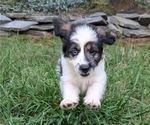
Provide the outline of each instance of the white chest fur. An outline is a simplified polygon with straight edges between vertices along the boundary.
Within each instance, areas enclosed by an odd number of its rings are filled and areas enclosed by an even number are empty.
[[[103,58],[95,68],[95,69],[92,70],[89,76],[85,77],[82,76],[76,72],[75,72],[73,67],[69,62],[67,59],[62,56],[61,59],[62,73],[60,77],[60,86],[63,97],[64,98],[60,105],[63,109],[64,107],[64,105],[71,104],[78,104],[79,97],[79,93],[82,91],[86,91],[86,96],[84,99],[85,101],[83,102],[87,105],[89,105],[92,107],[96,107],[100,106],[100,101],[102,98],[104,94],[105,90],[107,77],[106,78],[106,73],[104,67],[104,56]],[[73,106],[69,106],[69,108],[72,108],[76,106],[77,105],[71,105]]]

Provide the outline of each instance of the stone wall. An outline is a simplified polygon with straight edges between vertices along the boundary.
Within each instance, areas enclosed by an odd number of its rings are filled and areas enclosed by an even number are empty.
[[[81,23],[85,23],[92,24],[98,27],[99,28],[100,27],[106,30],[110,30],[115,33],[117,37],[131,37],[138,38],[149,37],[150,39],[150,14],[145,14],[147,13],[141,14],[133,13],[131,14],[119,13],[113,16],[109,16],[105,13],[101,12],[97,12],[90,15],[81,15],[77,16],[69,15],[66,16],[62,15],[60,16],[56,15],[52,15],[50,16],[42,14],[38,14],[16,13],[8,13],[5,15],[0,15],[0,37],[7,36],[8,36],[14,33],[26,34],[40,36],[44,36],[48,35],[52,33],[54,28],[52,22],[53,18],[61,18],[71,23],[72,24]]]

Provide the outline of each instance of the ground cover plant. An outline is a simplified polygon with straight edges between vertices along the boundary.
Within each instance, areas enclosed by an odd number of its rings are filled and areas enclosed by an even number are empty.
[[[88,108],[82,104],[82,99],[76,109],[68,110],[62,110],[58,107],[61,100],[61,96],[59,88],[58,81],[55,71],[56,62],[60,54],[61,48],[61,44],[60,39],[53,37],[45,37],[35,40],[30,37],[20,36],[15,36],[13,37],[0,39],[0,124],[17,125],[51,125],[49,124],[67,125],[123,125],[121,124],[127,125],[131,124],[136,125],[148,125],[150,122],[150,78],[150,45],[142,46],[138,46],[126,45],[119,43],[122,41],[118,40],[113,46],[109,47],[105,46],[104,50],[106,57],[106,69],[108,76],[108,81],[106,93],[104,99],[102,103],[102,107],[97,109],[92,109]]]
[[[140,7],[145,8],[144,11],[142,11],[144,13],[149,10],[150,4],[148,1],[149,0],[1,0],[0,5],[0,12],[4,14],[7,13],[13,13],[11,12],[18,13],[32,13],[30,14],[37,13],[45,13],[50,14],[50,15],[55,13],[58,14],[58,13],[61,14],[62,12],[69,11],[73,12],[75,9],[75,12],[86,13],[92,13],[98,11],[100,11],[108,13],[112,15],[115,11],[117,12],[121,12],[118,10],[122,9],[126,10],[128,13],[129,9],[134,10],[133,12],[137,13],[141,13],[141,11],[142,10],[138,11],[138,7],[136,5],[138,4]]]
[[[72,7],[80,6],[80,5],[84,6],[88,4],[88,1],[86,0],[25,0],[23,3],[22,0],[10,0],[12,1],[8,0],[9,1],[5,0],[1,0],[3,1],[3,3],[0,8],[1,12],[5,13],[10,12],[19,12],[32,13],[39,12],[50,13],[57,12],[66,11],[70,9]]]

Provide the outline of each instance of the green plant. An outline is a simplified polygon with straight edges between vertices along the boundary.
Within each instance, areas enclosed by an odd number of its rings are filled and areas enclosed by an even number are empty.
[[[150,1],[148,0],[137,0],[139,4],[144,5],[142,6],[150,7]]]
[[[6,38],[0,39],[0,124],[21,125],[25,124],[28,125],[48,125],[53,124],[64,125],[68,125],[72,124],[77,125],[108,125],[121,124],[126,125],[130,124],[137,125],[149,125],[150,99],[150,94],[149,90],[150,86],[149,82],[150,80],[150,64],[150,56],[149,49],[150,51],[150,46],[136,47],[138,46],[124,45],[120,44],[119,41],[115,44],[111,46],[105,46],[104,49],[106,57],[106,69],[108,76],[108,82],[107,86],[106,93],[102,102],[102,107],[97,109],[90,109],[83,105],[81,100],[79,105],[75,109],[69,110],[62,110],[58,107],[61,100],[61,96],[59,88],[58,81],[55,71],[56,62],[60,55],[61,49],[61,41],[57,38],[51,38],[44,37],[35,42],[31,37],[15,36],[16,37]]]
[[[65,11],[69,9],[70,7],[74,7],[78,5],[85,5],[86,2],[87,4],[87,0],[27,0],[29,1],[21,2],[23,1],[17,2],[15,2],[12,6],[11,4],[7,4],[9,2],[5,2],[7,3],[2,5],[2,6],[0,10],[2,11],[0,12],[6,12],[4,13],[12,11],[15,12],[26,12],[30,13],[37,12],[42,12],[49,13],[54,12]]]

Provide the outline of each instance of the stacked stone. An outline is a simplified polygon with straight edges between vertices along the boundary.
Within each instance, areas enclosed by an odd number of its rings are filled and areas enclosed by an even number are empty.
[[[71,23],[72,24],[79,23],[83,23],[92,24],[98,27],[102,27],[106,30],[110,29],[111,30],[119,37],[132,37],[137,38],[150,37],[150,14],[136,14],[138,13],[127,14],[119,13],[113,16],[109,16],[105,13],[101,12],[98,12],[90,15],[86,15],[74,16],[70,15],[64,16],[65,15],[59,16],[55,15],[47,16],[49,15],[40,14],[36,15],[23,13],[8,13],[4,16],[5,15],[0,15],[0,37],[4,36],[8,36],[12,33],[16,32],[22,34],[27,34],[39,36],[46,36],[52,33],[53,31],[54,25],[53,27],[52,20],[55,18],[61,18]]]

